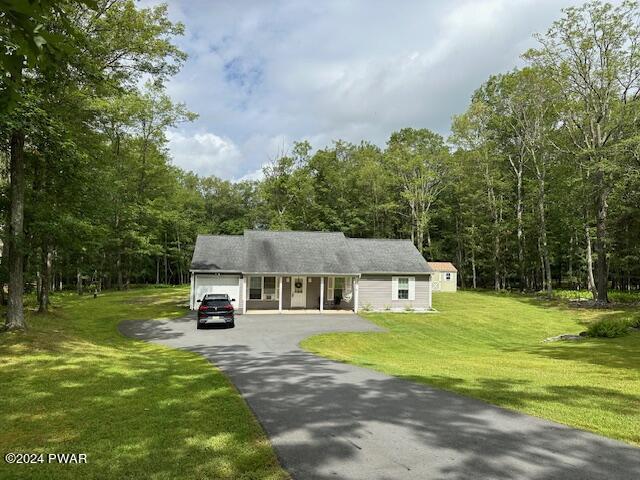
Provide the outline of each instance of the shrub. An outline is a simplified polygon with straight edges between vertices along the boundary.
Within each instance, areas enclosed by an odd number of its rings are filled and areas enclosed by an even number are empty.
[[[640,317],[636,317],[630,320],[632,321],[629,322],[629,326],[631,327],[640,329]]]
[[[629,331],[630,322],[625,319],[609,319],[605,318],[594,322],[588,327],[587,332],[588,336],[593,337],[599,337],[612,338],[626,335]]]

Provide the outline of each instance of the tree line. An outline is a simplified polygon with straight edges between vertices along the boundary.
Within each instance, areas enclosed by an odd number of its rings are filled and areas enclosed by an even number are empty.
[[[51,290],[120,288],[139,283],[176,284],[188,282],[190,258],[197,233],[239,234],[246,228],[274,229],[337,230],[354,237],[410,238],[427,259],[454,261],[462,287],[551,291],[557,287],[590,289],[598,302],[607,302],[607,289],[639,289],[640,280],[640,151],[637,139],[640,65],[639,3],[627,1],[616,7],[598,1],[568,9],[523,57],[524,67],[491,77],[475,91],[466,112],[454,117],[449,138],[424,128],[405,128],[391,134],[383,148],[365,140],[357,145],[341,140],[317,150],[302,140],[267,164],[262,180],[234,182],[184,171],[171,164],[165,132],[183,122],[193,121],[197,116],[168,96],[163,86],[187,58],[173,43],[185,27],[168,19],[166,6],[139,8],[131,1],[32,2],[27,13],[20,2],[2,4],[1,35],[11,41],[0,61],[6,74],[0,82],[2,106],[0,169],[2,255],[0,301],[9,301],[7,328],[23,328],[22,289],[36,290],[40,311],[47,311]]]

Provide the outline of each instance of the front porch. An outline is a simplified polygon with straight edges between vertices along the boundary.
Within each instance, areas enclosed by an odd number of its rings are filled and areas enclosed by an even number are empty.
[[[358,312],[358,276],[281,275],[257,274],[246,274],[241,279],[241,286],[242,312],[247,314],[256,313],[337,313]]]

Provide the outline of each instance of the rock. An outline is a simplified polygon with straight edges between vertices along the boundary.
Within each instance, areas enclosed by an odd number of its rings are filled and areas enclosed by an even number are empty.
[[[572,334],[564,334],[552,337],[546,339],[542,341],[544,342],[568,341],[578,341],[584,339],[586,335],[582,335],[583,333],[586,334],[586,332],[580,332],[582,333],[578,335]]]

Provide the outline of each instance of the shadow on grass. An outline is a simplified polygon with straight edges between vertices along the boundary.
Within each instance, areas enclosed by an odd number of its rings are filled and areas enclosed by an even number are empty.
[[[524,380],[513,380],[507,381],[498,379],[484,378],[474,379],[473,383],[461,378],[449,377],[442,375],[420,376],[403,374],[400,378],[449,390],[474,398],[485,400],[492,403],[497,403],[515,409],[522,409],[529,406],[534,402],[541,403],[556,402],[568,406],[574,406],[578,407],[597,402],[603,410],[611,411],[621,415],[637,416],[640,405],[640,398],[635,395],[622,393],[612,389],[594,386],[564,385],[535,386],[536,392],[527,391],[527,386],[533,386],[533,382]],[[640,444],[640,434],[635,440]]]
[[[61,465],[53,464],[11,465],[0,462],[0,478],[23,479],[125,478],[130,479],[216,478],[223,479],[251,478],[278,479],[287,477],[279,467],[271,448],[244,402],[227,379],[199,356],[114,336],[108,344],[91,342],[87,338],[69,335],[50,338],[46,345],[46,331],[32,331],[24,335],[0,338],[0,395],[2,402],[0,413],[0,452],[30,452],[87,453],[88,463],[84,465]],[[167,330],[156,332],[160,338],[176,338]],[[25,340],[41,344],[33,351]]]
[[[180,334],[184,325],[166,323],[167,328],[176,328],[175,339],[167,338],[167,331],[157,334],[150,331],[147,338],[202,354],[225,371],[242,393],[272,439],[284,466],[297,478],[326,480],[336,478],[408,479],[439,478],[461,479],[476,478],[510,479],[514,478],[611,479],[639,478],[640,474],[640,450],[608,439],[495,407],[483,402],[424,385],[423,382],[464,390],[477,397],[480,390],[513,399],[514,389],[526,387],[526,382],[508,382],[491,379],[481,380],[478,387],[466,387],[461,379],[442,377],[408,377],[416,383],[324,359],[295,348],[286,328],[273,323],[281,320],[286,327],[286,319],[254,324],[245,330],[224,335],[198,335],[187,338]],[[543,396],[565,402],[564,395],[572,394],[578,402],[582,396],[610,394],[596,389],[588,392],[575,389],[570,392],[548,390]],[[276,328],[282,328],[281,337],[270,337],[267,343],[260,342],[261,335],[273,335]]]

